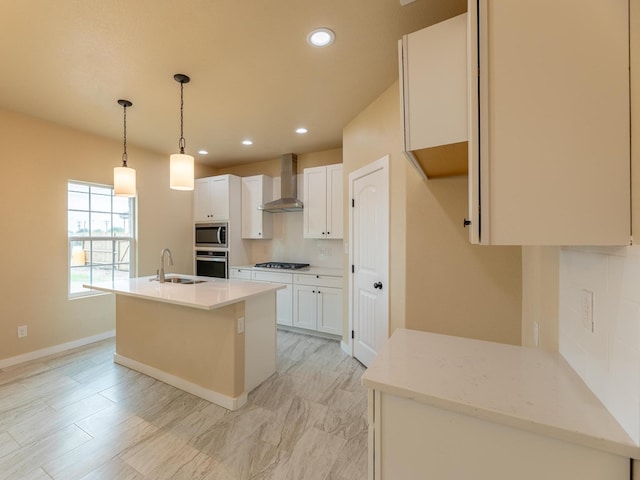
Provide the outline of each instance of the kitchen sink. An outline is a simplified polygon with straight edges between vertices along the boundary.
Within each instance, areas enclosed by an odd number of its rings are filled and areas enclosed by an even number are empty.
[[[192,278],[177,276],[165,276],[165,283],[184,284],[196,284],[205,282],[204,280],[192,279]],[[152,281],[159,281],[158,277],[153,277],[155,278],[149,279]]]

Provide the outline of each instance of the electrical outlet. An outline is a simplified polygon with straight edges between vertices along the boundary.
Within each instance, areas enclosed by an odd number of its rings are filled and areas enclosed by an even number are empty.
[[[595,332],[595,323],[593,314],[594,296],[594,292],[587,289],[581,289],[580,306],[580,312],[582,324],[585,329],[591,332]]]
[[[27,325],[21,325],[23,326],[18,326],[17,330],[17,334],[18,338],[22,338],[27,336],[28,334],[28,330]]]
[[[245,317],[239,317],[237,321],[237,333],[240,334],[244,332],[245,328]]]

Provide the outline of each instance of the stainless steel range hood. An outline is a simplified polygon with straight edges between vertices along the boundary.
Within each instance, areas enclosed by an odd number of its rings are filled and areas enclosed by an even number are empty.
[[[297,155],[292,153],[281,155],[281,198],[264,204],[258,207],[259,210],[275,213],[303,211],[303,203],[297,199],[297,181],[296,177],[297,165]]]

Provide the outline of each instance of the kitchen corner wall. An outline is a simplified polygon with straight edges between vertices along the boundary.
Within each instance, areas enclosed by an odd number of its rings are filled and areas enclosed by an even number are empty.
[[[0,178],[0,216],[3,234],[0,254],[3,276],[0,287],[0,365],[6,365],[37,351],[110,333],[115,327],[115,311],[113,295],[104,294],[68,300],[67,181],[73,180],[113,185],[113,168],[120,165],[122,142],[92,135],[24,115],[0,109],[0,122],[5,140],[2,152],[3,174]],[[137,171],[138,252],[136,272],[140,275],[154,274],[159,265],[159,255],[163,247],[170,247],[175,262],[174,271],[192,272],[192,193],[169,190],[169,160],[167,156],[140,149],[129,145],[129,165]],[[28,337],[17,339],[18,325],[28,325]],[[114,122],[121,113],[114,102]]]
[[[390,159],[390,334],[396,328],[407,328],[519,345],[521,338],[521,247],[488,247],[471,245],[462,223],[468,209],[467,176],[461,176],[423,181],[411,167],[402,152],[402,143],[399,87],[397,81],[345,127],[343,133],[345,196],[348,189],[348,174],[388,154]],[[345,241],[348,241],[348,227],[345,219]]]
[[[575,247],[560,249],[559,325],[560,352],[572,367],[636,442],[640,442],[640,247],[600,248]],[[592,303],[592,316],[586,311]]]

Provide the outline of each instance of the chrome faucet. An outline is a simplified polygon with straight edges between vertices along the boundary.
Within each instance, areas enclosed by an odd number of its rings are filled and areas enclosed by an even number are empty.
[[[158,276],[158,281],[161,283],[165,283],[164,259],[165,253],[168,253],[169,261],[169,265],[173,267],[173,261],[171,251],[167,248],[163,248],[161,252],[161,268],[159,269]]]

